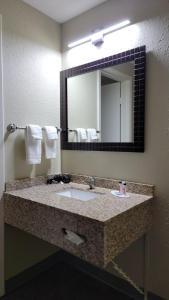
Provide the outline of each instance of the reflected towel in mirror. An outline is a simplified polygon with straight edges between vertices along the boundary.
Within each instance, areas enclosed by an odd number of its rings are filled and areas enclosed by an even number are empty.
[[[97,132],[95,128],[88,128],[87,131],[87,142],[92,142],[98,140]]]
[[[76,129],[77,135],[77,142],[86,142],[87,138],[86,129],[82,128],[78,128]]]

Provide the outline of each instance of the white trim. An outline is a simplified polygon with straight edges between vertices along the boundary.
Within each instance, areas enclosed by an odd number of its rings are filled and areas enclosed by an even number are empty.
[[[4,110],[3,89],[3,66],[2,45],[2,17],[0,14],[0,296],[4,295],[4,244],[4,225],[3,210],[3,206],[2,195],[4,190],[5,182],[5,165],[4,160],[5,162],[4,143]]]
[[[101,73],[99,69],[97,72],[97,131],[100,131],[100,134],[98,135],[99,137],[98,141],[100,142],[101,140]]]

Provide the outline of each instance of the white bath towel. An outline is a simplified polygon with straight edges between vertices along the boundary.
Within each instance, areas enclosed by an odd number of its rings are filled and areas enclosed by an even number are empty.
[[[77,135],[77,142],[85,142],[87,139],[86,129],[82,128],[78,128],[76,129]]]
[[[92,142],[98,140],[98,138],[97,133],[95,128],[88,128],[87,131],[87,142]]]
[[[46,126],[44,127],[45,143],[45,155],[47,159],[49,159],[56,158],[57,150],[57,145],[58,135],[57,128],[53,126]]]
[[[41,148],[42,134],[42,130],[40,126],[38,125],[33,125],[29,124],[31,125],[26,126],[25,138],[26,154],[26,160],[28,164],[40,164],[41,162]]]

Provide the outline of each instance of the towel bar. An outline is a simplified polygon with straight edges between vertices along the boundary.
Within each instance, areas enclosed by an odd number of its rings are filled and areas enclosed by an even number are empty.
[[[69,132],[77,132],[77,130],[75,129],[68,129]],[[97,130],[96,132],[99,133],[101,132]]]
[[[25,130],[26,128],[27,127],[22,127],[15,125],[17,124],[11,123],[7,126],[7,132],[9,133],[13,133],[17,130]],[[56,126],[58,132],[62,132],[63,130],[63,132],[67,131],[72,132],[77,132],[77,130],[75,129],[70,129],[64,130],[60,128],[59,128]],[[97,130],[96,132],[99,133],[101,132]]]
[[[12,133],[16,131],[17,130],[24,130],[27,128],[25,127],[20,127],[13,123],[10,123],[7,127],[7,131],[8,133]],[[61,132],[63,130],[60,128],[56,127],[58,132]]]

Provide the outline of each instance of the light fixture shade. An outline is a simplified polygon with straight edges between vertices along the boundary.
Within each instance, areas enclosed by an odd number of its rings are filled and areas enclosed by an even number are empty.
[[[100,46],[104,41],[104,38],[102,32],[101,31],[97,33],[93,35],[92,34],[91,40],[92,44],[96,46]]]
[[[104,29],[98,32],[83,38],[77,41],[73,42],[69,44],[68,45],[69,48],[71,48],[75,47],[79,45],[90,41],[96,46],[104,42],[104,35],[109,33],[113,31],[115,31],[128,25],[131,23],[130,20],[126,20],[121,22]]]
[[[104,34],[108,34],[107,33],[115,31],[128,25],[131,23],[130,20],[126,20],[124,21],[123,21],[114,25],[111,26],[102,30],[103,35]]]

